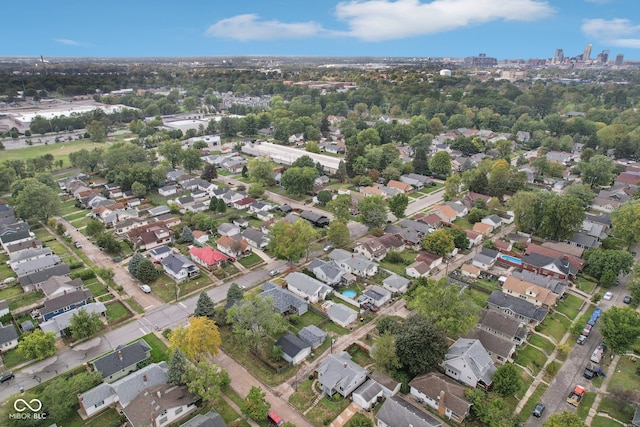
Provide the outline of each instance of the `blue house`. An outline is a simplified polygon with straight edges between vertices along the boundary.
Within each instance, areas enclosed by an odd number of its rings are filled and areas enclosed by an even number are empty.
[[[38,310],[43,321],[47,321],[56,316],[63,313],[85,305],[93,299],[91,291],[84,289],[70,292],[55,298],[45,301],[44,306]]]

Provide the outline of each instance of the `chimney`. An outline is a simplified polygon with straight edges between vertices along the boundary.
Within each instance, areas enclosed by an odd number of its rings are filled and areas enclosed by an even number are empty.
[[[348,364],[347,366],[347,362],[344,362],[343,366],[345,367],[343,368],[347,368]]]
[[[147,380],[147,376],[145,373],[143,376],[143,382],[145,382],[146,384]]]
[[[119,350],[117,354],[119,360],[122,361],[123,361],[123,356],[121,351]]]
[[[440,393],[438,397],[438,414],[442,416],[446,415],[445,414],[446,408],[444,404],[445,393],[444,391],[440,391]]]

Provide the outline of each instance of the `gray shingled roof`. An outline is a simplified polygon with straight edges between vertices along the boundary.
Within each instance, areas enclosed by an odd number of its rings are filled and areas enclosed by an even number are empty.
[[[306,301],[289,291],[280,287],[272,282],[267,282],[262,286],[263,292],[259,296],[264,298],[269,296],[273,299],[275,308],[277,309],[279,313],[284,313],[292,309],[294,309],[302,313],[306,312],[308,308],[308,305]]]
[[[113,352],[93,361],[94,368],[101,373],[103,378],[106,378],[121,370],[143,361],[147,358],[147,352],[151,350],[151,349],[144,339],[141,339],[125,346],[120,346]]]
[[[308,325],[300,330],[298,333],[299,337],[313,347],[317,347],[323,343],[327,336],[326,332],[314,325]]]
[[[487,301],[487,304],[496,306],[502,310],[507,309],[523,317],[541,322],[545,318],[549,311],[522,299],[503,293],[500,291],[493,291],[490,295]]]
[[[180,254],[172,253],[161,261],[162,265],[167,268],[172,272],[177,273],[184,268],[188,268],[196,265],[187,258]]]
[[[61,262],[61,258],[56,255],[50,255],[37,258],[31,259],[27,262],[20,263],[14,266],[14,271],[17,276],[24,276],[33,272],[47,269],[56,265]]]
[[[374,380],[369,379],[359,387],[353,392],[354,395],[358,395],[362,397],[365,402],[371,402],[375,398],[382,392],[382,388],[380,384]]]
[[[10,263],[13,263],[25,260],[39,256],[47,256],[53,254],[52,250],[48,246],[43,248],[29,248],[21,251],[14,254],[10,255]]]
[[[332,319],[335,319],[342,323],[346,323],[353,314],[358,314],[356,311],[343,304],[338,303],[331,305],[327,312],[328,316]]]
[[[449,349],[448,353],[445,356],[445,364],[451,360],[462,358],[478,380],[480,380],[485,384],[490,385],[492,377],[496,369],[490,356],[486,350],[478,339],[459,338]]]
[[[383,284],[388,287],[398,291],[409,284],[410,280],[396,274],[391,274],[390,276],[383,280]]]
[[[77,291],[71,292],[49,300],[45,301],[43,307],[39,310],[42,316],[56,311],[62,308],[67,307],[73,304],[81,302],[93,298],[92,292],[86,289],[82,289]]]
[[[67,264],[63,263],[44,270],[43,270],[26,275],[19,278],[19,281],[22,287],[34,285],[41,283],[53,276],[65,276],[70,274],[71,270]]]
[[[280,346],[284,354],[292,358],[296,357],[299,353],[306,349],[310,347],[310,344],[298,337],[292,333],[288,333],[280,338],[276,341],[275,345]]]
[[[443,424],[432,416],[401,398],[396,396],[387,398],[377,413],[376,418],[388,426],[417,427],[439,427]]]
[[[13,323],[7,324],[9,325],[4,326],[0,322],[0,345],[7,343],[18,338],[18,334]]]
[[[293,272],[286,276],[285,280],[289,286],[292,286],[299,290],[303,293],[307,295],[311,296],[317,293],[327,292],[331,289],[329,287],[318,280],[299,272]]]
[[[213,409],[211,409],[208,413],[204,414],[199,414],[190,420],[181,425],[180,427],[227,427],[227,425],[222,418],[220,414]]]
[[[465,336],[466,338],[479,340],[483,347],[490,353],[495,354],[505,359],[508,359],[515,345],[513,341],[509,340],[498,335],[496,335],[483,329],[479,329],[476,325],[476,328],[470,333]]]

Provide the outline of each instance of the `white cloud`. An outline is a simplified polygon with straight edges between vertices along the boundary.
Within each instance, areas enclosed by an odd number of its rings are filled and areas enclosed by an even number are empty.
[[[241,41],[258,40],[266,40],[313,37],[318,35],[324,31],[321,25],[314,22],[308,22],[286,23],[275,20],[266,21],[260,19],[258,15],[252,14],[244,14],[220,20],[208,28],[205,33],[206,35],[225,38],[229,38]]]
[[[54,41],[61,44],[71,46],[75,46],[90,47],[93,45],[89,43],[79,42],[74,40],[61,38],[56,38],[58,39],[54,39]]]
[[[439,33],[498,20],[515,21],[535,21],[554,14],[554,10],[545,0],[434,0],[427,2],[419,0],[352,0],[339,3],[336,7],[336,15],[339,20],[346,22],[349,29],[345,31],[330,30],[314,21],[287,23],[276,20],[263,20],[256,14],[245,14],[223,19],[210,26],[204,34],[211,36],[235,39],[240,41],[316,37],[346,36],[368,41],[377,41],[406,38],[415,36]]]
[[[627,19],[619,18],[609,20],[599,19],[590,19],[584,20],[581,29],[585,36],[592,38],[602,43],[617,47],[636,48],[640,48],[640,25],[634,24]]]
[[[445,32],[464,27],[486,23],[497,20],[516,21],[533,21],[553,15],[554,10],[546,1],[528,0],[436,0],[426,3],[416,0],[377,0],[353,1],[339,3],[336,9],[338,19],[346,21],[352,36],[363,40],[372,41],[395,39]]]

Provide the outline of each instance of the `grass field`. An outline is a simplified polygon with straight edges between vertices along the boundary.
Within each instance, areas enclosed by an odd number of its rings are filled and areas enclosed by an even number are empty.
[[[304,379],[306,380],[300,382],[295,393],[292,394],[289,399],[289,403],[297,409],[302,412],[309,408],[316,397],[316,394],[312,387],[313,380]]]
[[[594,401],[596,396],[596,392],[586,392],[576,412],[583,420],[585,420]]]
[[[551,314],[553,315],[547,315],[545,319],[542,324],[537,327],[536,326],[536,330],[545,335],[548,335],[552,337],[558,342],[559,342],[567,331],[569,327],[569,325],[565,317],[556,313]]]
[[[515,360],[519,365],[528,367],[533,373],[537,375],[548,358],[544,354],[537,349],[531,346],[527,346],[527,347],[520,351],[517,356]]]
[[[131,314],[121,302],[117,301],[106,305],[107,311],[106,313],[108,322],[112,323],[125,318],[131,315]]]
[[[250,268],[263,262],[262,258],[260,258],[260,256],[255,253],[251,253],[251,254],[238,260],[238,262],[246,268]]]
[[[84,149],[90,150],[97,147],[105,148],[107,144],[103,143],[98,143],[87,141],[76,141],[72,142],[62,142],[57,144],[43,145],[36,145],[19,149],[5,150],[2,153],[2,160],[26,160],[32,158],[37,158],[49,153],[54,156],[54,161],[62,159],[64,162],[64,167],[70,167],[69,154]]]
[[[538,387],[534,391],[527,402],[523,407],[520,413],[521,415],[521,419],[526,419],[532,413],[534,409],[536,404],[540,402],[540,400],[546,391],[549,386],[543,383],[539,383]]]
[[[533,345],[541,349],[548,355],[552,353],[555,347],[549,340],[539,335],[535,334],[530,334],[528,341]]]
[[[569,319],[574,320],[577,316],[583,304],[583,300],[576,296],[571,294],[567,294],[565,298],[560,301],[557,306],[556,310],[566,315]]]
[[[617,364],[616,371],[612,377],[608,387],[610,390],[616,387],[620,387],[625,390],[640,390],[640,376],[636,374],[636,369],[638,369],[638,362],[633,362],[630,356],[622,356]]]

